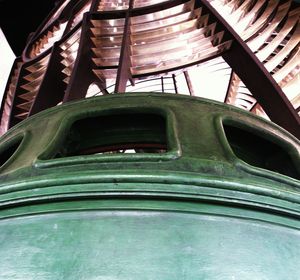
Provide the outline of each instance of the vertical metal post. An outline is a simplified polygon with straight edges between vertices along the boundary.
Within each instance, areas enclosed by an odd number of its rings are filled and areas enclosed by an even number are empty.
[[[176,94],[178,94],[177,83],[175,74],[172,74],[172,78],[175,91]]]
[[[185,79],[186,80],[190,95],[193,96],[195,96],[195,94],[192,84],[188,71],[185,70],[183,73],[184,73]]]
[[[130,28],[130,20],[131,12],[133,5],[133,0],[129,0],[129,7],[126,13],[126,16],[124,30],[122,41],[121,51],[120,53],[119,64],[116,81],[115,90],[113,90],[117,93],[125,92],[126,90],[127,81],[132,79],[130,68],[130,49],[129,51],[130,43],[130,37],[131,33]]]

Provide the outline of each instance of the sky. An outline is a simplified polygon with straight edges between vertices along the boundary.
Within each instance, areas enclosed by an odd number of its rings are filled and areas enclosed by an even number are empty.
[[[11,68],[15,58],[15,56],[8,43],[0,27],[0,99],[2,102],[2,99],[6,84]]]

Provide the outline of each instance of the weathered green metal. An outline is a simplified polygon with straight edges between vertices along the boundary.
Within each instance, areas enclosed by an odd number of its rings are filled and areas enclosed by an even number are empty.
[[[202,99],[164,94],[151,94],[147,93],[105,96],[67,104],[40,113],[17,125],[0,139],[0,156],[9,158],[0,168],[0,279],[196,279],[292,279],[300,279],[300,152],[300,145],[298,140],[277,126],[238,109]],[[138,120],[134,130],[127,126],[130,142],[135,136],[140,141],[154,140],[161,135],[160,143],[166,141],[167,149],[166,153],[103,154],[68,156],[76,152],[65,149],[72,137],[79,143],[84,143],[84,137],[70,136],[70,129],[77,120],[95,117],[97,121],[111,115],[146,114],[153,114],[166,120],[166,135],[156,127],[147,126],[145,130],[140,126],[142,122]],[[294,167],[289,176],[254,166],[239,159],[236,155],[243,157],[244,151],[235,148],[235,136],[230,145],[224,132],[223,124],[255,133],[285,150]],[[101,145],[116,144],[120,126],[114,131],[99,124],[102,129],[93,133]],[[124,132],[120,137],[126,141]],[[89,129],[82,127],[87,134]],[[148,133],[144,140],[143,132]]]

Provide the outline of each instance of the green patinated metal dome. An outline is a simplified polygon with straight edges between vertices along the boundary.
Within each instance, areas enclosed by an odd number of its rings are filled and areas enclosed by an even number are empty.
[[[300,252],[299,187],[300,146],[298,140],[274,124],[230,106],[197,98],[146,93],[142,94],[115,95],[74,102],[38,114],[19,124],[2,137],[0,144],[0,154],[8,156],[0,169],[1,191],[1,219],[0,223],[1,249],[0,276],[8,279],[299,279]],[[255,139],[257,146],[248,145]]]

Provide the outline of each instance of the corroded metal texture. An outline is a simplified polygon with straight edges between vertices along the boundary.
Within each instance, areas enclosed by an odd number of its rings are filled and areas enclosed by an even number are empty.
[[[7,279],[210,279],[300,279],[300,215],[299,211],[300,195],[300,144],[298,140],[276,125],[236,108],[207,100],[176,95],[144,94],[118,94],[74,102],[44,111],[15,126],[0,139],[1,166],[0,171],[0,257],[0,278]]]

